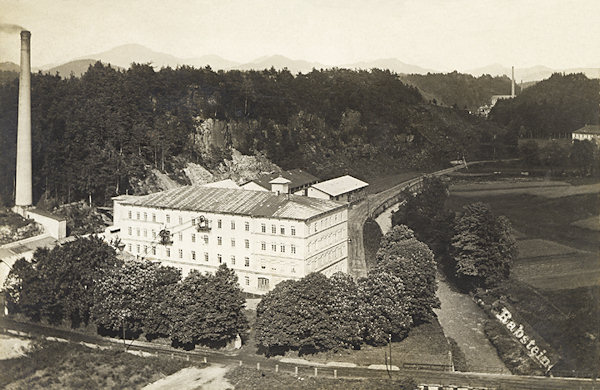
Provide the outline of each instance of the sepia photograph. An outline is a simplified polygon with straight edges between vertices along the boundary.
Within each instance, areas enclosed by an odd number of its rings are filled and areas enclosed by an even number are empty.
[[[357,390],[600,390],[600,0],[0,0],[0,389]]]

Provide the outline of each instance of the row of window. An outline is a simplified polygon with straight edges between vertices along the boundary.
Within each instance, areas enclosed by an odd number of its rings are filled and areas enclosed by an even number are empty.
[[[136,244],[135,249],[137,254],[149,254],[149,250],[152,255],[156,255],[156,247],[152,246],[150,247],[146,245]],[[249,257],[244,257],[244,264],[245,268],[250,266],[250,261]],[[235,255],[231,255],[230,260],[230,265],[236,265],[236,259]],[[217,261],[219,264],[223,263],[223,257],[221,254],[217,254]],[[196,251],[191,251],[190,254],[192,260],[197,260]],[[181,260],[184,254],[183,249],[178,249],[178,256]],[[171,257],[171,248],[165,248],[166,252],[166,257]],[[204,252],[204,261],[207,262],[209,261],[209,256],[208,252]],[[128,244],[128,251],[133,254],[133,244]]]
[[[139,220],[148,221],[148,212],[136,212],[135,215],[136,219]],[[271,234],[278,234],[278,229],[276,225],[272,223],[271,228]],[[279,229],[279,234],[284,235],[286,234],[286,227],[280,224]],[[222,219],[217,219],[217,229],[223,229],[223,223]],[[236,221],[231,219],[230,224],[231,231],[236,229]],[[290,226],[290,234],[295,237],[296,234],[296,230],[295,226]],[[244,231],[250,231],[250,222],[244,222]],[[267,226],[264,222],[261,226],[261,232],[266,234],[267,230]],[[152,222],[157,222],[157,217],[155,213],[151,213],[151,218]],[[171,223],[171,218],[169,214],[165,214],[165,219],[166,223]],[[134,213],[130,210],[128,213],[128,218],[133,220]],[[179,225],[185,224],[182,216],[179,216]],[[195,218],[191,220],[192,225],[196,225],[196,220]]]
[[[273,224],[271,224],[271,234],[277,234],[278,232],[277,225]],[[286,234],[286,230],[285,226],[281,225],[279,227],[279,232],[282,236]],[[267,224],[263,223],[261,225],[261,232],[266,234],[267,230]],[[296,234],[296,227],[291,225],[290,230],[290,235],[295,236]]]
[[[312,224],[312,228],[313,232],[316,232],[325,228],[329,227],[342,221],[342,214],[344,213],[335,213],[334,215],[330,216],[324,218],[319,221],[317,221]]]
[[[272,242],[271,247],[271,251],[273,252],[277,252],[278,244]],[[286,245],[282,243],[283,244],[279,244],[280,252],[285,254],[286,250]],[[266,252],[267,248],[267,243],[263,241],[262,243],[261,241],[261,250]],[[296,252],[296,247],[293,243],[290,246],[290,252],[293,254],[297,253]]]

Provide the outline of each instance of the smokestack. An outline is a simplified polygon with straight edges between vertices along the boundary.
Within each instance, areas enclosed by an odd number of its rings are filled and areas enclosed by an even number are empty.
[[[512,68],[511,87],[511,97],[515,98],[515,83],[514,70],[514,66],[510,67]]]
[[[18,113],[17,146],[16,183],[15,196],[15,205],[19,208],[23,209],[32,205],[32,166],[31,143],[31,90],[30,40],[31,34],[29,31],[21,31],[21,48]]]

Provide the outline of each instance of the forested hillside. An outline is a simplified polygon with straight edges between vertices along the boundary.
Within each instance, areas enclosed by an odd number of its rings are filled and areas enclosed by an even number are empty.
[[[499,124],[508,127],[510,132],[521,137],[532,138],[570,138],[571,132],[580,128],[587,124],[597,124],[599,117],[600,91],[600,84],[598,79],[589,79],[583,74],[564,74],[555,73],[551,77],[523,90],[515,99],[499,101],[491,111],[489,118]]]
[[[487,74],[477,77],[467,74],[459,73],[455,71],[450,73],[409,74],[400,76],[404,81],[419,88],[430,101],[434,99],[437,103],[469,110],[475,113],[479,107],[490,103],[490,100],[493,95],[508,95],[511,91],[511,79],[505,76],[497,76],[493,77]],[[518,93],[520,87],[516,86]]]
[[[146,177],[149,169],[155,168],[170,174],[179,172],[188,161],[212,167],[229,158],[233,148],[245,154],[265,153],[270,160],[286,169],[300,167],[324,177],[348,173],[361,177],[403,169],[436,167],[463,155],[474,159],[481,153],[480,146],[502,132],[500,128],[458,110],[440,107],[425,102],[417,89],[403,84],[396,75],[386,71],[314,70],[307,74],[294,75],[284,70],[214,72],[208,68],[200,69],[186,67],[156,71],[151,66],[134,64],[126,71],[96,63],[80,78],[61,79],[57,76],[34,74],[32,78],[32,109],[34,200],[44,195],[62,202],[91,197],[96,204],[105,203],[114,194],[137,191],[135,184]],[[17,79],[0,86],[0,201],[8,204],[12,201],[17,119],[18,83]]]

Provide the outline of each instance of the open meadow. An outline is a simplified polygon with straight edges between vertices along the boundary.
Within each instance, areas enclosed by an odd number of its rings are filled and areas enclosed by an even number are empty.
[[[464,180],[451,186],[451,194],[448,204],[451,209],[459,212],[463,205],[477,201],[489,203],[496,215],[504,215],[509,218],[515,231],[519,253],[511,272],[511,280],[490,293],[500,297],[507,297],[522,318],[526,320],[534,330],[556,349],[561,358],[555,368],[555,372],[590,375],[598,364],[598,349],[600,314],[600,259],[598,255],[600,233],[596,227],[600,210],[600,186],[596,183],[575,186],[565,182],[554,182],[546,180],[517,178],[474,182],[470,183]]]

